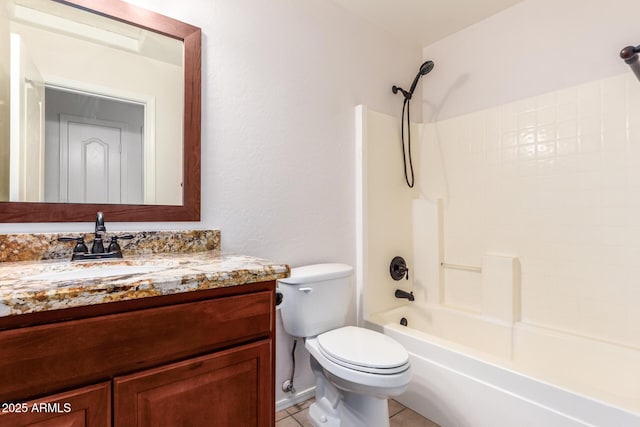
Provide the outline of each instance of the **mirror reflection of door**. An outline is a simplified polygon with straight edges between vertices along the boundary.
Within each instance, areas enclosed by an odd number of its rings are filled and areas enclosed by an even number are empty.
[[[46,87],[46,171],[45,201],[62,201],[74,203],[113,203],[142,204],[144,200],[144,145],[143,140],[144,106],[134,102],[52,87]]]

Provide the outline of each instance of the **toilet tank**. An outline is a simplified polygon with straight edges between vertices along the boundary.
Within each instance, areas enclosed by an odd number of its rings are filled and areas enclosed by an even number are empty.
[[[283,295],[281,310],[284,329],[288,334],[298,337],[311,337],[345,325],[351,295],[350,280],[353,268],[344,264],[316,264],[292,269],[290,277],[278,280],[278,287]]]

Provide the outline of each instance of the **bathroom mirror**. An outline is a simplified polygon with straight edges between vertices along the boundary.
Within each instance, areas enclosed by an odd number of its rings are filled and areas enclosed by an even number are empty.
[[[200,142],[201,32],[198,28],[118,0],[0,0],[0,184],[0,222],[48,222],[90,220],[101,210],[109,221],[198,221],[200,216]]]

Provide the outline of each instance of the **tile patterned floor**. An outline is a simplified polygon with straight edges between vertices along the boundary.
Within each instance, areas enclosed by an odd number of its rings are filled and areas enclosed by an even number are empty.
[[[390,427],[439,427],[437,424],[415,412],[410,409],[405,407],[395,400],[389,399]],[[309,406],[314,402],[313,398],[276,413],[276,427],[313,427],[309,415]]]

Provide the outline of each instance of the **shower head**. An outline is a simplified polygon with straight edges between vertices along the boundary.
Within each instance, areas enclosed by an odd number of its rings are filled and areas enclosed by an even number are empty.
[[[623,60],[628,64],[638,79],[640,81],[640,62],[638,53],[640,53],[640,46],[627,46],[621,50],[620,55]]]
[[[429,60],[421,65],[418,73],[414,79],[410,87],[410,91],[406,91],[400,87],[394,85],[392,88],[393,93],[395,94],[399,91],[404,95],[405,99],[411,99],[412,95],[421,76],[428,74],[434,67],[434,62]]]
[[[434,62],[432,61],[425,61],[421,66],[419,70],[419,72],[416,76],[410,88],[409,93],[413,94],[414,91],[418,81],[420,77],[429,73],[434,67]]]
[[[425,75],[431,71],[434,67],[434,62],[429,60],[428,60],[421,65],[420,70],[420,75]]]

